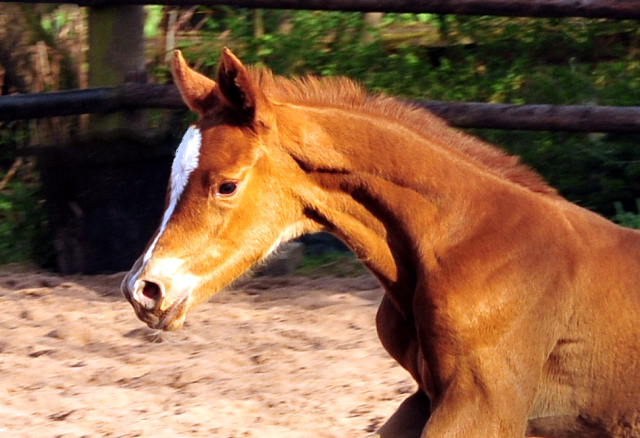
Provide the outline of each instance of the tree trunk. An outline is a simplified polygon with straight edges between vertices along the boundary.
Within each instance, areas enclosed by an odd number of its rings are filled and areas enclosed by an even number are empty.
[[[87,56],[89,67],[89,87],[119,86],[126,82],[128,76],[144,77],[145,64],[143,32],[144,22],[144,13],[143,6],[106,6],[94,7],[89,9],[89,50]],[[126,128],[134,129],[141,124],[140,116],[129,113],[101,115],[93,115],[90,120],[90,130],[95,131],[108,131]]]

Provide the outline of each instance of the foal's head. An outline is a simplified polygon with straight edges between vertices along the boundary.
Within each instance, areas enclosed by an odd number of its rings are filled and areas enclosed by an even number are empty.
[[[294,195],[293,189],[301,175],[295,163],[279,145],[272,104],[250,78],[248,71],[232,53],[224,49],[215,81],[190,69],[178,51],[173,59],[173,77],[186,104],[199,115],[199,122],[189,128],[176,153],[166,199],[165,212],[159,228],[146,249],[122,282],[122,290],[140,318],[153,328],[176,329],[181,326],[188,310],[219,290],[273,250],[278,244],[308,230],[302,210]]]

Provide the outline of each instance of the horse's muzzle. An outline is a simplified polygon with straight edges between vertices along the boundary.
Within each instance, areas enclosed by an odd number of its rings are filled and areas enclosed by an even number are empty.
[[[181,291],[181,293],[175,294],[176,298],[170,301],[167,297],[167,287],[172,283],[169,281],[164,281],[146,276],[133,276],[130,272],[124,279],[121,285],[122,292],[125,297],[133,307],[137,317],[151,328],[165,330],[176,330],[182,326],[184,322],[186,314],[188,300],[190,295],[188,290]]]

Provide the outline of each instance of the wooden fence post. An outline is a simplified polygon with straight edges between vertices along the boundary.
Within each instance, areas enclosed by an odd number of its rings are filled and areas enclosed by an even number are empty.
[[[121,86],[131,72],[140,72],[143,76],[145,67],[143,31],[144,23],[144,13],[143,6],[133,5],[124,6],[98,6],[89,8],[89,47],[87,57],[89,65],[89,87]],[[131,113],[123,113],[107,115],[91,115],[90,130],[95,131],[106,131],[124,128],[134,128],[140,117],[133,117]]]

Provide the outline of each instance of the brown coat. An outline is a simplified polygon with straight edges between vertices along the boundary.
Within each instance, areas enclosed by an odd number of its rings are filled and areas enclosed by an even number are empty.
[[[267,71],[246,69],[230,51],[224,50],[216,82],[192,71],[178,52],[173,65],[174,78],[186,103],[201,116],[197,126],[199,154],[182,192],[169,191],[168,200],[177,198],[157,235],[123,282],[123,291],[141,319],[154,328],[175,329],[181,326],[188,310],[225,286],[282,242],[306,233],[327,230],[342,239],[380,280],[387,292],[377,315],[378,334],[385,348],[415,379],[421,388],[379,432],[383,437],[448,438],[545,436],[550,437],[640,437],[640,233],[618,226],[563,199],[534,172],[492,146],[453,130],[433,115],[385,96],[369,97],[357,85],[345,79],[282,79]]]

